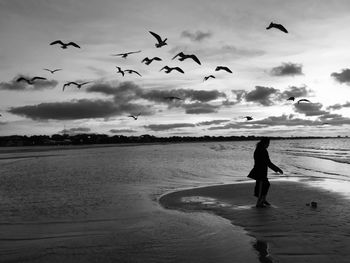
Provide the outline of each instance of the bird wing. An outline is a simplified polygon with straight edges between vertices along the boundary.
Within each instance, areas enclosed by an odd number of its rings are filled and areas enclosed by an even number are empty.
[[[23,77],[21,77],[16,80],[17,82],[24,81],[28,82],[29,80]]]
[[[61,40],[58,40],[51,42],[50,45],[58,44],[65,45]]]
[[[78,85],[82,86],[86,84],[90,83],[90,80],[89,82],[85,82]]]
[[[184,72],[181,68],[177,67],[172,68],[182,73],[184,73]]]
[[[67,46],[70,45],[71,45],[77,48],[81,48],[79,45],[73,42],[69,42],[67,45]]]
[[[129,54],[140,53],[141,51],[140,49],[139,51],[134,51],[126,53]]]
[[[141,61],[141,63],[145,62],[149,62],[151,60],[147,57],[145,58]]]
[[[175,55],[172,59],[173,60],[178,56],[183,57],[184,55],[184,53],[183,52],[179,52],[179,53]]]
[[[49,72],[53,73],[53,71],[49,69],[44,68],[43,70],[49,71]]]
[[[189,55],[188,57],[192,59],[197,63],[200,65],[201,65],[201,63],[198,58],[197,56],[193,55]]]
[[[36,76],[32,78],[31,81],[38,80],[48,80],[46,78],[40,77],[39,77]]]
[[[153,57],[153,59],[151,60],[162,61],[162,59],[158,57]]]
[[[56,69],[52,71],[53,73],[59,71],[63,70],[61,69]]]
[[[140,76],[141,76],[141,74],[134,70],[124,70],[131,74],[132,73],[134,73]]]
[[[279,24],[275,26],[277,27],[275,28],[277,28],[285,33],[288,33],[287,29],[283,26],[284,25]]]
[[[168,66],[165,66],[159,70],[162,71],[164,69],[168,70],[170,68]]]
[[[153,35],[157,40],[160,44],[162,41],[161,37],[157,34],[151,31],[148,32]]]
[[[311,102],[309,100],[305,99],[300,99],[298,102],[298,103],[303,101],[307,102]]]

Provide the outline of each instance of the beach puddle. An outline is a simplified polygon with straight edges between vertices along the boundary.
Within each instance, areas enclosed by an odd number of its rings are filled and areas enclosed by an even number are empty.
[[[227,203],[220,201],[214,198],[201,196],[187,196],[181,198],[181,202],[185,204],[189,204],[202,205],[208,207],[230,207],[231,205]]]

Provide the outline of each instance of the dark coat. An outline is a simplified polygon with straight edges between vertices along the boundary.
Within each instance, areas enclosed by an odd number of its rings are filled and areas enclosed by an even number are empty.
[[[276,172],[280,169],[270,161],[269,155],[267,149],[263,147],[257,147],[255,151],[254,152],[254,166],[250,173],[249,173],[248,177],[257,180],[262,180],[267,179],[268,169],[268,167]]]

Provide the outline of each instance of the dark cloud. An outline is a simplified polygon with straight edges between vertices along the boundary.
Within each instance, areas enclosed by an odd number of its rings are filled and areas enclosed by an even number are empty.
[[[274,104],[274,100],[279,99],[275,96],[279,94],[279,90],[271,87],[256,86],[255,89],[245,94],[245,100],[249,102],[255,102],[260,104],[264,106],[269,106]]]
[[[327,107],[328,110],[338,110],[344,107],[350,107],[350,102],[347,102],[343,104],[335,104]]]
[[[323,105],[320,103],[295,103],[294,106],[294,110],[299,113],[301,113],[307,116],[318,116],[330,113],[321,109]]]
[[[99,100],[92,100],[84,99],[65,102],[42,103],[37,105],[30,105],[19,107],[12,107],[9,112],[36,120],[43,120],[54,119],[61,120],[93,118],[106,118],[126,114],[136,114],[140,112],[144,115],[152,114],[151,105],[145,106],[143,100],[167,104],[170,107],[179,107],[184,108],[187,114],[196,114],[217,112],[219,106],[215,106],[205,103],[220,98],[226,98],[226,94],[215,90],[201,90],[183,89],[161,90],[144,90],[139,86],[132,82],[123,82],[115,84],[101,82],[95,83],[84,90],[89,93],[100,93],[111,97],[111,99]],[[175,96],[185,99],[183,100],[168,100],[164,97]],[[186,105],[185,100],[194,102]]]
[[[187,104],[183,104],[182,107],[186,109],[185,110],[186,114],[200,114],[215,113],[217,112],[220,106],[210,105],[212,104],[204,103],[197,102],[195,103]]]
[[[212,35],[212,33],[208,31],[209,32],[205,32],[198,30],[194,32],[191,32],[187,30],[186,30],[181,33],[181,37],[188,38],[192,41],[196,42],[200,42],[204,40],[206,38],[210,38]]]
[[[137,131],[130,129],[112,129],[110,130],[109,131],[109,132],[114,134],[127,133],[133,133]]]
[[[175,129],[180,128],[195,127],[195,125],[190,123],[175,123],[173,124],[155,124],[144,126],[144,128],[154,131],[161,131]]]
[[[231,121],[229,120],[211,120],[213,121],[208,121],[200,122],[195,125],[199,126],[203,126],[216,125],[227,122]]]
[[[290,63],[282,63],[282,65],[271,69],[270,74],[273,76],[288,76],[303,75],[302,68],[302,64],[298,64],[292,63],[288,62]]]
[[[18,75],[13,79],[9,82],[1,82],[0,85],[0,90],[22,91],[28,90],[28,91],[32,90],[36,90],[51,89],[57,86],[58,82],[55,80],[36,80],[33,85],[29,85],[29,84],[23,81],[17,83],[17,79],[21,77],[24,77],[28,79],[31,79],[31,77],[24,76],[22,75]]]
[[[339,73],[333,72],[331,75],[334,79],[340,83],[345,83],[349,85],[350,83],[350,69],[341,69],[343,70]]]
[[[290,86],[287,90],[283,91],[280,96],[283,99],[287,99],[292,96],[296,98],[302,97],[306,97],[310,95],[308,94],[311,93],[311,90],[309,90],[308,91],[307,86],[295,87],[297,86]]]
[[[81,99],[79,100],[74,100],[67,102],[42,103],[37,105],[33,105],[18,107],[13,107],[7,112],[36,120],[46,120],[50,119],[61,120],[70,120],[92,118],[107,118],[113,116],[142,112],[143,115],[148,115],[152,113],[148,106],[139,105],[126,102],[127,103],[117,104],[113,101],[105,100],[95,100]]]

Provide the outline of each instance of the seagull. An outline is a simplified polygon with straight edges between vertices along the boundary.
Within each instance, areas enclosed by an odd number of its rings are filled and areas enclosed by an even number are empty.
[[[181,68],[177,67],[172,67],[172,68],[168,66],[164,66],[160,71],[163,71],[161,70],[165,69],[165,73],[167,73],[167,74],[171,72],[172,70],[176,70],[181,73],[185,73],[184,72]]]
[[[252,120],[254,119],[250,116],[245,116],[244,118],[248,119],[247,120],[247,121]]]
[[[151,31],[148,32],[153,35],[156,39],[159,42],[154,45],[158,48],[159,48],[165,45],[167,45],[166,40],[167,42],[167,38],[166,37],[163,41],[162,39],[159,35]]]
[[[232,73],[232,72],[228,67],[224,66],[217,66],[215,70],[215,71],[224,70],[230,73]]]
[[[45,68],[46,69],[42,69],[48,71],[53,74],[58,71],[59,71],[63,69],[56,69],[52,70]]]
[[[215,76],[211,75],[207,76],[205,76],[203,80],[204,81],[206,81],[210,78],[215,78]]]
[[[30,85],[34,84],[34,81],[37,80],[48,80],[45,78],[36,76],[30,79],[26,79],[28,78],[21,77],[17,79],[17,82],[25,81],[26,82]]]
[[[172,58],[172,60],[179,56],[180,57],[179,60],[182,61],[189,58],[193,59],[197,64],[201,65],[201,63],[198,58],[198,57],[193,54],[189,55],[185,54],[182,52],[179,53]]]
[[[112,54],[112,56],[121,56],[123,58],[127,58],[128,55],[136,53],[140,53],[141,51],[140,49],[139,51],[135,51],[123,53],[117,54]]]
[[[303,101],[312,103],[308,100],[306,99],[301,99],[299,100],[298,100],[297,104],[298,102],[298,104]]]
[[[91,82],[76,83],[78,82],[67,82],[69,83],[65,83],[63,86],[63,92],[66,86],[70,86],[71,84],[76,85],[79,90],[83,85],[90,83]]]
[[[169,97],[164,97],[164,99],[171,100],[182,100],[184,99],[174,96],[167,96]]]
[[[289,100],[294,101],[295,99],[295,97],[291,96],[293,97],[290,97],[286,100],[288,101]]]
[[[134,73],[140,76],[141,76],[141,74],[134,70],[126,69],[128,70],[124,70],[124,72],[131,74]]]
[[[53,42],[49,44],[51,45],[60,44],[62,49],[67,49],[67,47],[71,45],[72,46],[78,48],[80,48],[80,46],[73,42],[65,43],[64,43],[60,40],[55,40],[57,41],[53,41]]]
[[[162,59],[158,57],[154,57],[150,59],[147,57],[145,58],[141,61],[141,63],[145,62],[146,65],[150,65],[154,60],[158,61],[162,61]]]
[[[275,28],[280,30],[285,33],[289,33],[288,32],[284,26],[280,24],[278,24],[271,22],[270,24],[266,29],[268,30],[272,28]]]
[[[137,118],[142,114],[140,113],[136,115],[131,115],[127,116],[130,117],[134,119],[135,120],[139,119]]]
[[[120,67],[116,66],[117,70],[118,69],[117,73],[121,73],[124,78],[124,76],[125,74],[123,70],[122,71]]]

